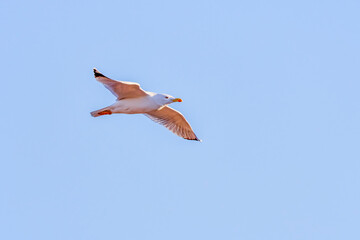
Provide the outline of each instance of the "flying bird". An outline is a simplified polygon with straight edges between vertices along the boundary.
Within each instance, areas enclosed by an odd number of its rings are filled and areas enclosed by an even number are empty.
[[[95,117],[117,113],[132,114],[143,114],[152,120],[164,126],[177,135],[188,140],[192,140],[201,141],[195,134],[189,124],[181,113],[170,107],[168,105],[174,102],[182,102],[182,99],[171,96],[167,94],[161,94],[145,91],[140,86],[138,83],[113,80],[105,76],[95,68],[93,68],[95,79],[104,85],[108,90],[114,94],[117,98],[115,103],[107,107],[91,112],[91,116]]]

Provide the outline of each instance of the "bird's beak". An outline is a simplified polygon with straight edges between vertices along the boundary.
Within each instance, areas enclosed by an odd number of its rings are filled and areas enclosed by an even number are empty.
[[[175,102],[182,102],[182,99],[178,98],[176,98],[171,101]]]

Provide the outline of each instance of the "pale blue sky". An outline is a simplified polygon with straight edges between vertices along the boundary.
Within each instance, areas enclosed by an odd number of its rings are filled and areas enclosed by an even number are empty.
[[[360,239],[360,126],[360,72],[360,1],[352,1],[80,1],[5,1],[0,2],[0,41],[2,76],[1,106],[0,217],[0,239],[70,240],[120,239],[124,240],[245,239],[260,240],[319,239]],[[186,141],[141,115],[116,115],[92,118],[89,112],[112,103],[115,97],[93,78],[92,67],[115,79],[139,82],[145,90],[170,94],[182,98],[183,102],[172,105],[185,115],[202,142]]]

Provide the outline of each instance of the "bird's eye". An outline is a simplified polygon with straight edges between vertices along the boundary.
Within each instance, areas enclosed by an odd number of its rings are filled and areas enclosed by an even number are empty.
[[[167,99],[170,97],[166,96],[164,97]]]

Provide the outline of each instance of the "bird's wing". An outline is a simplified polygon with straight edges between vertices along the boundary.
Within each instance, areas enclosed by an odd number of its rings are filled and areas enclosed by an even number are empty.
[[[130,82],[118,81],[111,79],[105,76],[101,73],[95,68],[94,69],[93,68],[94,72],[95,79],[103,84],[109,90],[120,100],[120,99],[129,98],[134,98],[138,97],[147,96],[148,94],[142,89],[141,89],[139,84]]]
[[[144,114],[148,117],[155,122],[161,124],[177,135],[183,138],[188,140],[192,140],[201,141],[201,140],[197,138],[190,125],[181,113],[167,106],[166,106],[158,110],[152,111],[148,113]]]

